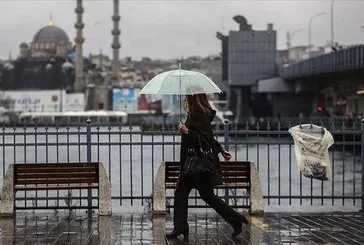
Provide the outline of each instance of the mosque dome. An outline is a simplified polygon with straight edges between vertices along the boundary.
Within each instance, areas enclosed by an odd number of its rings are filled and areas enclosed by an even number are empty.
[[[55,55],[62,56],[66,56],[70,50],[72,45],[66,32],[61,28],[53,24],[52,19],[50,19],[47,26],[40,29],[34,36],[33,40],[30,44],[31,48],[31,53],[37,53],[36,57],[37,56],[44,56],[45,53]],[[32,57],[36,56],[31,54]]]
[[[69,42],[69,38],[66,32],[62,29],[52,24],[48,24],[48,25],[42,28],[35,34],[33,39],[33,43],[67,43]]]

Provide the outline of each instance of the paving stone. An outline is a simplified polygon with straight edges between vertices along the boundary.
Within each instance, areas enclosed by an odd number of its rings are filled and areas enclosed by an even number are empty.
[[[105,244],[113,245],[120,244],[126,245],[137,244],[164,245],[185,244],[181,239],[165,239],[165,233],[173,230],[173,219],[168,215],[164,218],[138,214],[117,214],[107,217],[80,215],[69,216],[59,213],[47,213],[34,215],[30,213],[19,213],[14,220],[5,219],[0,221],[0,244],[36,244],[40,245],[45,244],[73,245],[78,244],[98,245]],[[257,244],[261,245],[284,244],[364,244],[364,214],[360,213],[308,214],[268,213],[258,218],[251,218],[252,223],[243,227],[242,233],[235,239],[231,239],[232,228],[218,216],[210,213],[200,213],[189,216],[190,234],[189,244],[225,245],[244,244]]]

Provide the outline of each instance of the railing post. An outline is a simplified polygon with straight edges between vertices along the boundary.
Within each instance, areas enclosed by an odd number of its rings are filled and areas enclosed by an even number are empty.
[[[360,161],[361,163],[361,210],[359,211],[364,212],[364,119],[361,119],[361,159],[360,157],[361,161]]]
[[[87,163],[91,163],[91,120],[89,119],[87,119],[87,124],[86,129],[87,129],[86,133],[86,137],[87,147],[86,145],[87,153]],[[92,189],[88,189],[88,215],[91,216],[92,214]]]
[[[226,151],[229,151],[229,125],[230,125],[229,121],[225,121],[227,122],[224,122],[224,147]],[[225,189],[225,194],[224,198],[226,203],[229,203],[229,190],[227,189]]]

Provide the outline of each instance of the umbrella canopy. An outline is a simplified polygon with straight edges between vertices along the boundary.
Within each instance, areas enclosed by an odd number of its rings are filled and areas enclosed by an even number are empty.
[[[140,92],[140,94],[158,94],[183,95],[204,94],[222,93],[219,87],[209,78],[203,74],[195,71],[191,71],[179,69],[164,72],[156,76],[152,79],[144,86]]]

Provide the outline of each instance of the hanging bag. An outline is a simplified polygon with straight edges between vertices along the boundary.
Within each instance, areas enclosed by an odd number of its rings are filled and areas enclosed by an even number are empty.
[[[331,175],[331,164],[328,150],[330,146],[334,144],[334,140],[330,132],[324,128],[316,125],[310,124],[303,124],[290,128],[289,132],[293,138],[294,142],[294,149],[298,166],[298,168],[305,177],[317,179],[322,180],[326,180],[330,179]]]
[[[210,174],[215,173],[214,155],[211,146],[210,148],[210,145],[208,150],[203,150],[201,142],[201,137],[198,133],[198,147],[197,147],[193,149],[188,149],[188,153],[187,158],[183,166],[183,171],[181,172],[185,175],[193,175],[205,173]]]

